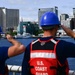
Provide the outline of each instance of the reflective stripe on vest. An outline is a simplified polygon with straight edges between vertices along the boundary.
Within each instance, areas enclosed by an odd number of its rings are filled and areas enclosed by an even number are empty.
[[[55,53],[51,53],[43,52],[35,52],[30,54],[32,55],[29,57],[34,58],[56,58],[56,57]]]

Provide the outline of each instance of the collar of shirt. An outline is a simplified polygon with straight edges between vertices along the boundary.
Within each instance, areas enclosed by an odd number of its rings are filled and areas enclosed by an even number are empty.
[[[51,38],[53,38],[53,36],[48,36],[50,37],[41,37],[40,39],[41,41],[48,40]]]

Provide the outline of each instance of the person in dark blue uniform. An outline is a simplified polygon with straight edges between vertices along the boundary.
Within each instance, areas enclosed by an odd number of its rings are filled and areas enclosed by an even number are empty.
[[[60,21],[59,20],[56,14],[52,12],[45,12],[47,13],[43,14],[40,20],[40,25],[42,28],[44,32],[44,33],[43,37],[40,38],[32,42],[27,46],[25,51],[23,60],[22,65],[22,75],[68,75],[69,71],[69,68],[67,58],[74,57],[75,57],[75,44],[71,42],[68,42],[64,40],[59,40],[56,38],[55,38],[57,31],[59,27],[60,26],[61,26],[68,35],[74,38],[75,37],[75,33],[68,28],[62,25],[60,25]]]
[[[13,46],[7,47],[4,46],[0,47],[0,75],[9,75],[7,65],[5,64],[6,60],[10,58],[11,57],[15,56],[24,52],[25,48],[24,45],[21,44],[21,43],[14,39],[12,39],[14,38],[10,35],[8,33],[6,37],[9,42],[13,44],[11,45]]]

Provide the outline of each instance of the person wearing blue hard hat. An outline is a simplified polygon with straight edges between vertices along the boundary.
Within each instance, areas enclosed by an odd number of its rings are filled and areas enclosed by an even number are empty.
[[[27,46],[25,51],[23,60],[22,65],[22,75],[68,75],[69,71],[69,67],[68,63],[67,58],[71,57],[75,57],[75,44],[70,42],[68,42],[64,40],[60,40],[56,38],[56,34],[59,27],[60,26],[64,29],[66,33],[72,37],[74,37],[73,34],[74,36],[74,32],[62,25],[61,25],[57,15],[55,13],[51,12],[48,12],[44,13],[41,17],[40,21],[40,25],[42,28],[44,32],[43,36],[42,37],[37,39],[33,41]]]

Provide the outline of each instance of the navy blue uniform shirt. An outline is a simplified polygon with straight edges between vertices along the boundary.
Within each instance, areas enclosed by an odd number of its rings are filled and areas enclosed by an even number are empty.
[[[0,74],[4,74],[5,64],[6,59],[10,58],[8,56],[8,47],[0,47]]]
[[[66,59],[67,58],[71,57],[75,57],[75,44],[73,43],[62,40],[60,40],[56,47],[56,52],[58,59],[61,64],[63,64]],[[24,58],[22,64],[22,75],[29,75],[28,69],[27,69],[29,66],[28,61],[29,63],[30,57],[30,43],[26,48],[24,55]],[[51,38],[52,37],[45,37],[43,38],[39,39],[41,40],[47,40]]]

